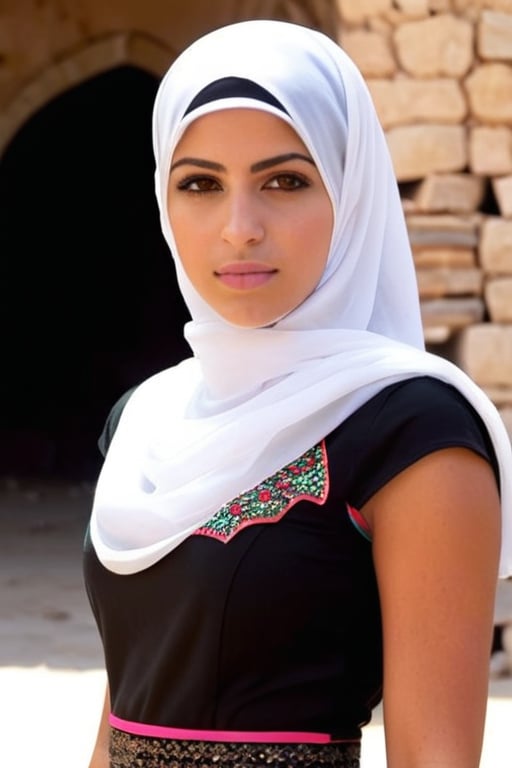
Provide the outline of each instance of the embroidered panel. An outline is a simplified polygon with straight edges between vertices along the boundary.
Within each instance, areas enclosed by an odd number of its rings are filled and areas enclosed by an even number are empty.
[[[205,525],[195,531],[195,535],[207,535],[226,542],[244,527],[255,523],[276,522],[295,504],[303,499],[319,504],[324,504],[328,494],[328,474],[327,455],[324,440],[305,453],[298,459],[289,464],[251,490],[242,494],[225,505],[215,513]]]
[[[250,743],[215,742],[149,738],[130,734],[112,728],[110,736],[109,755],[111,768],[133,768],[138,765],[147,768],[175,768],[182,766],[201,768],[208,766],[221,766],[221,768],[269,768],[273,766],[282,766],[286,768],[360,768],[360,743],[298,744]]]

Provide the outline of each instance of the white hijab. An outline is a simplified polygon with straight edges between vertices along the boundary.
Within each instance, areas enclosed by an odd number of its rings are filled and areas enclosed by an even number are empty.
[[[229,25],[203,36],[178,57],[163,79],[156,98],[153,121],[156,192],[164,235],[174,258],[179,285],[193,319],[184,328],[194,356],[140,384],[127,403],[98,480],[91,520],[91,537],[100,561],[117,574],[135,573],[156,563],[211,517],[222,505],[253,487],[314,445],[381,389],[394,382],[419,375],[431,375],[456,386],[481,415],[491,435],[500,467],[503,522],[500,576],[512,573],[511,475],[512,457],[510,441],[495,406],[465,373],[447,361],[425,352],[415,273],[399,194],[386,142],[363,78],[339,45],[317,31],[286,22],[255,20]],[[166,209],[169,169],[174,148],[187,126],[201,114],[233,107],[251,107],[276,114],[294,128],[315,160],[332,201],[336,219],[326,269],[316,290],[297,308],[268,328],[244,329],[226,323],[200,298],[182,269]],[[193,99],[210,83],[226,77],[240,77],[258,83],[285,108],[245,96],[216,99],[186,113]]]

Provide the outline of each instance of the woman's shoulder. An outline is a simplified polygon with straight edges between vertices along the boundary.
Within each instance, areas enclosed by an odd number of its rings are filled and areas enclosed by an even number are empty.
[[[429,376],[421,376],[400,381],[387,386],[362,406],[331,436],[332,456],[342,456],[352,476],[353,501],[360,505],[395,475],[416,461],[434,451],[452,447],[464,447],[476,452],[490,462],[498,476],[497,461],[489,434],[480,416],[464,396],[451,384]]]
[[[453,385],[435,377],[427,376],[416,376],[388,385],[354,413],[354,420],[360,422],[367,421],[376,426],[393,428],[410,424],[412,419],[418,425],[423,424],[431,434],[442,433],[449,433],[451,428],[459,429],[464,426],[471,431],[488,433],[480,416],[462,393]]]

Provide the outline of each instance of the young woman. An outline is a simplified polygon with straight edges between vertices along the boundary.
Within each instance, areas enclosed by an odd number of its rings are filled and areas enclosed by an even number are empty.
[[[362,77],[335,42],[311,29],[276,21],[251,21],[220,28],[197,41],[176,60],[161,83],[154,109],[156,188],[163,231],[175,261],[178,282],[192,317],[184,332],[194,354],[177,366],[151,377],[113,409],[101,441],[106,458],[98,481],[85,551],[85,579],[104,647],[108,684],[104,713],[90,768],[185,766],[316,766],[356,768],[359,764],[361,730],[383,694],[388,767],[397,768],[477,768],[482,745],[496,580],[512,571],[510,504],[512,458],[509,438],[493,405],[466,375],[451,364],[424,351],[416,281],[401,204],[386,143]]]

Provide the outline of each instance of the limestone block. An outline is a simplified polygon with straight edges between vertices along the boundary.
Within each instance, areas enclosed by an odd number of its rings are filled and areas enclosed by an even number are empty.
[[[468,154],[467,150],[466,133],[464,126],[430,125],[411,125],[392,128],[387,133],[387,139],[395,171],[398,181],[409,181],[422,178],[431,173],[442,172],[460,171],[466,167]]]
[[[491,11],[483,11],[477,30],[477,49],[479,54],[482,59],[505,60],[512,60],[512,14],[503,13]]]
[[[467,12],[470,15],[477,17],[486,9],[508,13],[512,13],[512,0],[452,0],[453,6],[453,10],[459,13]]]
[[[463,328],[481,322],[484,316],[485,311],[484,300],[480,297],[450,297],[445,298],[426,300],[421,300],[421,314],[424,329],[431,328],[448,328],[450,332],[459,331]]]
[[[512,0],[483,0],[483,4],[484,8],[498,11],[502,11],[506,13],[512,13]]]
[[[512,437],[512,424],[509,420],[512,415],[512,386],[484,386],[483,389],[495,405],[500,408],[500,414],[506,417],[505,425],[510,436]],[[505,413],[502,412],[502,408],[506,409]]]
[[[467,174],[431,174],[420,183],[414,195],[414,199],[420,211],[444,212],[469,212],[476,211],[483,200],[485,189],[485,182],[483,178]]]
[[[430,268],[426,269],[417,269],[417,275],[420,298],[438,298],[446,296],[455,296],[459,295],[470,296],[479,296],[482,292],[482,273],[480,269],[476,268],[461,269],[439,268]]]
[[[477,262],[476,252],[474,248],[454,247],[429,247],[413,246],[413,256],[415,265],[417,269],[424,268],[443,268],[461,269],[476,266]]]
[[[499,277],[486,280],[484,291],[484,295],[485,301],[491,320],[498,323],[512,323],[512,277]]]
[[[128,38],[126,44],[127,52],[130,62],[134,65],[144,70],[155,73],[159,72],[163,74],[169,65],[169,49],[162,44],[159,44],[154,40],[144,36],[133,35]]]
[[[367,82],[380,120],[385,130],[393,126],[414,123],[437,123],[456,124],[464,122],[468,109],[465,93],[457,80],[445,78],[441,79],[417,80],[410,78],[402,78],[394,80],[374,79],[369,78]]]
[[[406,16],[413,17],[423,17],[428,16],[429,10],[429,4],[428,0],[395,0],[394,5],[399,11],[403,12]]]
[[[499,408],[501,417],[510,439],[512,440],[512,407],[510,407],[512,399],[505,402],[502,407]],[[509,670],[512,675],[512,622],[508,627],[508,643],[510,643],[508,651],[509,661]],[[512,398],[512,387],[508,392],[509,397]],[[495,405],[499,405],[495,400]],[[509,620],[511,618],[509,614]]]
[[[479,252],[480,264],[486,275],[512,275],[512,221],[503,219],[498,217],[489,217],[482,225],[482,229]]]
[[[406,220],[409,237],[413,249],[422,248],[448,247],[453,248],[476,248],[479,241],[479,229],[481,222],[481,216],[477,215],[407,215]]]
[[[428,326],[423,328],[423,334],[426,346],[433,345],[443,344],[449,340],[453,332],[448,326]]]
[[[451,10],[451,0],[429,0],[428,5],[429,12],[434,13],[442,13],[447,12]]]
[[[512,66],[504,63],[489,63],[477,67],[465,80],[465,86],[468,94],[471,113],[482,122],[495,123],[512,123]]]
[[[365,30],[342,31],[340,41],[341,45],[361,71],[364,77],[384,77],[391,76],[396,71],[397,67],[393,52],[388,37],[375,31]]]
[[[385,13],[391,9],[393,4],[393,0],[336,0],[341,17],[341,21],[356,25],[361,24],[367,19],[373,16],[377,16]]]
[[[466,10],[468,7],[468,0],[452,0],[453,7],[456,12],[460,12]],[[483,7],[484,0],[469,0],[469,4],[479,10]]]
[[[380,17],[371,17],[366,21],[366,26],[369,30],[380,33],[378,34],[390,35],[392,30],[392,26],[388,20],[384,18]]]
[[[484,0],[484,4],[485,8],[494,10],[498,11],[502,11],[506,13],[512,13],[512,0]]]
[[[512,173],[512,129],[503,126],[495,127],[478,126],[471,129],[469,140],[469,160],[470,168],[473,173],[488,176],[500,175]]]
[[[512,218],[512,174],[506,177],[496,178],[492,180],[492,185],[495,196],[498,203],[499,210],[502,216]]]
[[[429,15],[428,13],[409,13],[397,8],[399,0],[395,0],[392,9],[386,13],[385,18],[392,26],[396,28],[403,24],[413,20],[423,19]]]
[[[455,355],[457,364],[478,384],[482,386],[512,386],[512,325],[500,325],[493,323],[480,323],[464,328],[459,334],[455,347]]]
[[[408,22],[399,26],[394,33],[394,40],[399,61],[406,72],[416,77],[434,77],[438,76],[461,77],[467,73],[473,62],[473,25],[465,19],[455,17],[449,14],[441,14],[419,21]]]

